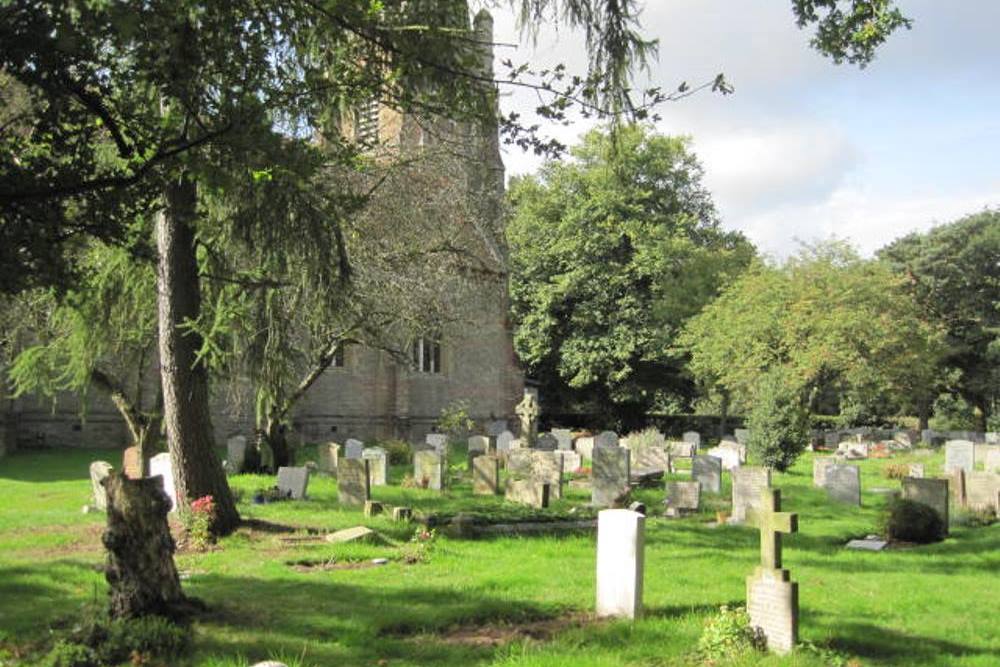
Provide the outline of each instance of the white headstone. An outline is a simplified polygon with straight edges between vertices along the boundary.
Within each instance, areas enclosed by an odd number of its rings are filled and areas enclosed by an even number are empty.
[[[437,433],[426,434],[425,441],[428,445],[431,445],[438,454],[443,454],[447,446],[447,437],[445,434]]]
[[[750,429],[734,429],[734,434],[738,443],[746,446],[750,436]]]
[[[351,459],[358,459],[362,458],[362,453],[364,449],[364,444],[362,441],[352,438],[346,440],[344,447],[344,458]]]
[[[175,481],[171,459],[169,453],[165,452],[149,458],[149,471],[150,477],[162,476],[163,480],[163,488],[171,502],[171,511],[175,511],[178,506],[176,492]]]
[[[721,445],[710,449],[707,452],[708,455],[718,458],[721,462],[723,470],[730,471],[740,467],[741,463],[741,457],[738,447],[725,447]]]
[[[624,509],[602,510],[598,515],[596,597],[596,612],[598,617],[620,617],[633,619],[641,613],[642,605],[644,558],[644,529],[645,517],[640,513]]]
[[[496,444],[497,452],[503,454],[511,449],[511,442],[515,439],[513,433],[508,430],[504,430],[496,436]]]
[[[474,452],[486,453],[489,449],[490,442],[488,436],[474,435],[469,437],[467,441],[468,447],[468,451],[470,454]]]
[[[364,448],[360,457],[369,461],[370,486],[381,486],[387,484],[387,453],[385,449],[380,447]]]
[[[587,459],[592,459],[595,442],[595,438],[588,436],[577,438],[574,443],[575,449],[581,456]]]
[[[968,473],[974,471],[975,447],[973,442],[966,440],[951,440],[945,443],[945,456],[944,471],[948,472],[959,467]]]

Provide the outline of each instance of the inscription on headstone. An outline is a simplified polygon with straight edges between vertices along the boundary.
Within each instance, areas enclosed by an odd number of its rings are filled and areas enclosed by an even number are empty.
[[[641,613],[642,607],[644,563],[644,531],[645,517],[640,513],[625,509],[602,510],[598,515],[596,578],[596,613],[598,617],[617,617],[634,619]]]
[[[337,477],[338,491],[338,501],[341,506],[350,507],[363,506],[370,498],[370,483],[369,460],[362,458],[344,458],[339,461]]]

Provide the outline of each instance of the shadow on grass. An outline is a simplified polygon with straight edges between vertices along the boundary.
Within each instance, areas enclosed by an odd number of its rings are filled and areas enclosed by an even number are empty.
[[[987,652],[966,645],[934,638],[902,633],[871,624],[855,623],[838,624],[838,636],[830,640],[830,647],[856,656],[904,665],[911,664],[939,664],[945,656],[954,657],[980,655]]]
[[[123,450],[119,448],[102,449],[32,449],[20,450],[8,455],[0,465],[0,480],[46,483],[89,480],[89,467],[91,462],[99,460],[109,461],[115,468],[120,468]]]

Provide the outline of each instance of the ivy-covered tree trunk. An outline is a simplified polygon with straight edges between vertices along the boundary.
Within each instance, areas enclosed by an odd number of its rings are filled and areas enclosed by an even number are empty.
[[[239,517],[220,460],[215,451],[210,415],[207,370],[196,358],[202,340],[196,333],[182,327],[186,322],[197,320],[200,309],[200,292],[194,230],[197,202],[196,183],[183,175],[165,188],[166,210],[158,215],[156,229],[158,256],[158,291],[159,344],[163,401],[163,418],[166,430],[168,446],[173,464],[178,501],[183,506],[200,497],[213,496],[216,509],[216,520],[213,530],[216,534],[228,534],[239,524]]]

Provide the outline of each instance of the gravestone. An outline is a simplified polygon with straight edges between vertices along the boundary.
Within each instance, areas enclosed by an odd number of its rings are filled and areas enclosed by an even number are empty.
[[[475,452],[484,454],[488,453],[490,449],[490,441],[487,436],[479,435],[474,435],[469,437],[467,441],[468,447],[468,452],[471,454]]]
[[[100,511],[107,511],[107,491],[103,483],[106,478],[113,472],[113,466],[109,463],[105,461],[95,461],[90,464],[89,470],[92,488],[94,508]]]
[[[1000,472],[1000,448],[993,448],[986,452],[984,466],[986,472]]]
[[[134,445],[125,449],[123,453],[123,458],[122,469],[125,476],[130,479],[139,479],[141,476],[141,465],[139,450],[138,446]]]
[[[487,435],[494,438],[498,436],[503,432],[508,430],[508,424],[506,420],[494,420],[487,423],[485,429]]]
[[[440,491],[443,487],[445,475],[444,462],[441,455],[437,452],[433,450],[425,450],[414,453],[414,477],[418,484],[425,488]]]
[[[966,502],[967,507],[972,510],[991,512],[995,514],[1000,510],[997,506],[998,498],[998,491],[1000,491],[1000,474],[974,471],[966,474],[965,486]]]
[[[335,475],[337,470],[341,445],[335,442],[330,442],[321,444],[317,447],[318,467],[320,471],[328,474]]]
[[[829,467],[837,463],[837,459],[830,457],[815,457],[813,460],[813,486],[824,488],[826,481],[826,472]]]
[[[247,440],[245,436],[241,435],[237,435],[227,438],[227,471],[231,474],[238,474],[242,472],[245,460],[247,445]]]
[[[473,480],[473,490],[476,495],[496,495],[499,490],[499,459],[495,456],[487,455],[483,455],[473,458],[472,474]]]
[[[753,513],[752,518],[760,533],[761,564],[747,580],[747,609],[750,619],[750,626],[761,631],[767,642],[768,649],[778,653],[789,653],[798,641],[798,583],[790,581],[790,572],[782,568],[781,534],[794,533],[798,531],[797,513],[780,512],[780,489],[767,489],[762,492],[760,508]]]
[[[662,472],[669,472],[671,465],[670,456],[665,447],[652,445],[648,445],[637,450],[632,450],[632,459],[631,466],[633,474],[661,471]]]
[[[734,429],[734,434],[737,442],[742,445],[746,445],[749,439],[750,435],[750,429]]]
[[[628,491],[630,478],[630,458],[628,450],[615,446],[595,447],[593,452],[592,471],[592,505],[598,507],[610,507],[622,496]]]
[[[897,431],[893,433],[893,440],[903,445],[908,448],[912,446],[914,438],[913,438],[911,433],[906,431]]]
[[[549,486],[532,479],[512,479],[508,478],[506,482],[505,497],[506,501],[527,505],[539,509],[547,508],[549,501]]]
[[[150,458],[149,463],[149,477],[162,476],[163,480],[163,488],[170,501],[170,511],[175,511],[178,507],[177,497],[172,463],[170,455],[167,451]]]
[[[681,440],[672,440],[666,443],[667,450],[672,458],[679,459],[688,459],[698,453],[698,447],[692,442],[685,442]]]
[[[562,487],[563,459],[553,451],[533,451],[532,456],[532,478],[538,482],[549,486],[549,494],[551,499],[562,499]]]
[[[370,486],[383,486],[387,484],[388,461],[386,449],[379,447],[363,448],[361,458],[368,461],[370,481]]]
[[[306,496],[309,478],[309,468],[304,467],[279,467],[277,474],[277,485],[279,492],[293,499],[304,499]],[[338,475],[339,475],[344,459],[339,462]]]
[[[945,443],[945,456],[944,471],[949,472],[956,468],[960,468],[966,472],[971,472],[974,468],[974,443],[967,440],[951,440]]]
[[[582,465],[582,457],[578,452],[570,450],[557,450],[554,454],[562,459],[562,469],[565,474],[575,473]]]
[[[949,512],[949,487],[948,480],[907,477],[901,481],[903,499],[921,503],[934,509],[943,522],[944,534],[948,534]]]
[[[692,460],[692,480],[698,482],[701,486],[703,492],[717,494],[721,491],[722,464],[721,460],[713,456],[703,455],[695,455]]]
[[[574,444],[576,451],[584,458],[589,460],[593,459],[593,452],[595,444],[595,438],[590,436],[577,438]]]
[[[722,442],[719,446],[712,448],[707,451],[707,455],[714,457],[720,460],[723,470],[731,471],[740,467],[742,457],[740,451],[741,446],[726,442]]]
[[[504,454],[510,450],[512,441],[515,439],[513,433],[507,430],[505,430],[496,436],[496,449],[498,454]]]
[[[573,450],[573,441],[572,432],[568,429],[552,429],[551,433],[557,440],[557,448],[560,450]]]
[[[976,443],[974,447],[974,469],[985,468],[987,458],[991,455],[992,452],[1000,452],[1000,446]]]
[[[838,453],[842,454],[849,459],[868,459],[870,452],[868,443],[864,443],[847,441],[848,442],[841,442],[838,446]]]
[[[344,449],[344,458],[351,459],[358,459],[362,458],[362,453],[364,449],[364,444],[362,441],[351,438],[345,442]]]
[[[356,507],[363,506],[370,498],[370,473],[369,466],[371,462],[367,459],[361,458],[343,458],[338,463],[337,481],[338,489],[338,503],[343,507]]]
[[[594,438],[594,448],[611,447],[619,447],[619,437],[614,431],[603,431]]]
[[[644,563],[644,537],[645,517],[640,513],[625,509],[602,510],[598,515],[596,571],[596,613],[598,617],[616,617],[634,619],[641,613],[642,607]]]
[[[908,476],[912,478],[924,478],[925,474],[925,468],[923,464],[909,464],[908,469]]]
[[[437,433],[431,433],[426,435],[425,440],[426,444],[430,445],[438,454],[443,454],[447,447],[447,437],[445,434]]]
[[[538,419],[540,412],[539,406],[536,398],[533,393],[526,393],[521,402],[515,407],[515,412],[519,419],[520,423],[520,438],[526,447],[533,447],[537,437]]]
[[[860,506],[861,502],[860,473],[858,466],[843,464],[833,464],[826,469],[825,487],[829,499],[838,502]]]
[[[559,443],[558,439],[552,433],[543,433],[537,436],[535,447],[537,449],[545,451],[553,451],[558,449]]]
[[[745,522],[749,511],[760,509],[760,503],[763,493],[771,487],[771,472],[769,468],[754,466],[747,466],[731,470],[732,486],[732,522],[736,523]]]
[[[666,484],[666,495],[665,504],[669,514],[676,515],[685,512],[698,510],[700,505],[700,493],[701,485],[695,481],[668,481]]]
[[[944,474],[949,482],[949,487],[952,497],[952,501],[956,506],[965,507],[966,496],[965,481],[967,476],[963,468],[959,467],[954,469]]]
[[[693,444],[696,449],[700,447],[701,443],[701,437],[699,432],[691,431],[682,433],[682,441],[688,443]]]

